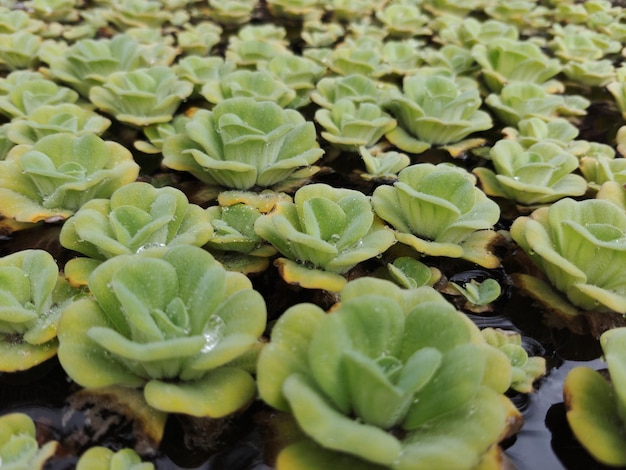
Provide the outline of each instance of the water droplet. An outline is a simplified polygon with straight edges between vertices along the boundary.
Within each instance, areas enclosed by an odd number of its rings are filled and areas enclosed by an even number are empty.
[[[136,251],[136,253],[140,253],[151,248],[164,247],[166,246],[166,244],[160,243],[148,243],[148,244],[140,246]]]
[[[216,315],[212,315],[209,319],[203,333],[205,340],[205,344],[201,350],[202,353],[206,353],[212,350],[219,342],[222,339],[225,326],[224,320],[220,316]]]

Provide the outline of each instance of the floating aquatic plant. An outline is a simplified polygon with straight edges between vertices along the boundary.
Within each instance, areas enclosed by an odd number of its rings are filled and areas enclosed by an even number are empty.
[[[591,104],[588,100],[578,95],[556,95],[548,93],[542,86],[532,83],[514,82],[504,86],[498,94],[492,93],[485,98],[485,102],[505,124],[515,126],[520,120],[533,117],[539,117],[545,120],[549,120],[561,116],[574,115],[578,116],[586,114],[585,109]]]
[[[427,26],[429,21],[429,17],[423,13],[419,7],[409,2],[390,2],[376,12],[376,17],[384,26],[389,35],[393,37],[411,37],[421,35],[427,35],[431,34],[431,30]]]
[[[530,257],[533,262],[541,269],[551,284],[566,296],[572,304],[585,310],[611,310],[621,313],[626,313],[626,283],[620,261],[626,252],[625,231],[626,233],[626,215],[620,207],[608,201],[598,199],[579,201],[567,198],[546,207],[535,210],[530,216],[517,218],[511,227],[511,236]]]
[[[316,83],[326,72],[326,68],[319,65],[315,62],[304,57],[293,55],[278,55],[266,63],[259,63],[258,66],[261,70],[266,70],[271,73],[296,93],[296,95],[286,106],[292,108],[300,108],[306,105],[310,102],[310,95],[315,88]]]
[[[0,5],[0,34],[11,34],[20,31],[26,31],[32,33],[36,33],[45,27],[43,22],[33,18],[24,10],[12,9],[4,5]]]
[[[146,126],[152,124],[171,121],[182,100],[188,97],[193,92],[193,85],[187,81],[179,79],[171,68],[163,66],[138,69],[131,71],[122,71],[114,73],[108,76],[102,86],[94,86],[90,89],[89,98],[98,108],[114,116],[117,120],[138,126]]]
[[[270,11],[275,17],[291,19],[302,19],[310,15],[315,12],[319,5],[319,0],[267,0],[268,7]]]
[[[414,258],[406,256],[402,256],[395,259],[393,263],[389,263],[387,267],[390,279],[401,287],[408,289],[426,286],[432,286],[438,282],[442,276],[441,271],[436,268],[428,266]]]
[[[296,93],[284,83],[269,72],[260,70],[254,71],[240,69],[226,74],[222,76],[219,82],[211,81],[205,84],[202,88],[200,93],[205,99],[211,103],[218,103],[226,99],[239,97],[252,98],[258,101],[270,101],[275,103],[282,107],[286,107],[296,97]]]
[[[370,77],[377,78],[389,73],[390,69],[388,65],[383,62],[382,53],[383,42],[370,36],[365,36],[354,39],[348,39],[331,50],[326,60],[328,68],[339,75],[346,76],[354,74],[358,74]]]
[[[238,32],[237,36],[231,36],[229,40],[225,55],[226,60],[236,63],[241,66],[249,66],[256,65],[258,62],[270,60],[277,55],[290,53],[287,48],[285,39],[286,35],[286,30],[282,27],[271,24],[257,25],[250,24],[242,27]]]
[[[171,19],[172,14],[161,6],[161,2],[149,0],[111,0],[109,7],[103,13],[106,20],[114,24],[123,31],[129,28],[146,27],[155,28],[159,28],[167,21]]]
[[[51,75],[56,79],[68,84],[83,96],[88,98],[90,89],[94,86],[100,86],[104,84],[108,76],[116,72],[133,70],[144,67],[171,64],[176,54],[175,49],[163,43],[157,43],[150,45],[142,45],[130,36],[126,34],[119,34],[110,39],[103,38],[97,39],[81,39],[65,50],[52,54],[47,58],[50,68]]]
[[[93,134],[78,136],[67,133],[61,133],[44,137],[33,145],[20,145],[12,148],[5,160],[0,162],[0,213],[5,216],[23,222],[36,222],[44,220],[63,220],[71,215],[90,199],[108,197],[118,188],[136,180],[140,168],[132,159],[131,153],[120,144],[110,141],[105,141]]]
[[[375,80],[363,75],[353,74],[342,77],[330,77],[322,78],[317,84],[316,89],[311,95],[312,101],[324,108],[330,109],[334,103],[346,98],[356,103],[368,102],[376,104],[379,104],[381,100],[381,90],[382,84],[378,84]]]
[[[96,446],[89,449],[81,455],[76,464],[76,470],[154,470],[154,465],[149,462],[143,462],[140,456],[132,449],[126,448],[115,451],[102,446]]]
[[[553,51],[555,56],[566,62],[568,61],[583,62],[591,60],[598,60],[602,59],[607,55],[616,53],[620,51],[622,47],[619,41],[613,40],[609,37],[605,35],[577,25],[570,24],[564,27],[555,23],[552,29],[553,34],[553,38],[548,44]]]
[[[90,133],[101,135],[110,127],[111,121],[89,109],[72,103],[64,103],[56,105],[43,105],[38,107],[26,116],[13,119],[8,126],[7,135],[15,144],[33,144],[46,136],[59,133],[71,133],[78,136]]]
[[[173,69],[179,77],[190,82],[194,85],[194,89],[192,97],[200,96],[203,87],[206,87],[214,93],[218,93],[218,99],[214,100],[215,104],[222,99],[221,87],[221,83],[225,76],[235,71],[237,66],[235,62],[227,62],[222,58],[218,56],[200,56],[190,55],[182,58],[174,65]]]
[[[443,15],[434,19],[435,23],[439,23],[435,33],[441,42],[445,44],[455,44],[470,49],[477,44],[488,44],[501,39],[516,40],[519,38],[519,31],[515,26],[504,22],[492,19],[481,21],[472,17],[467,17],[463,18],[456,15]],[[459,6],[456,2],[452,6],[457,7]]]
[[[611,60],[605,59],[595,61],[591,60],[582,62],[570,61],[563,68],[564,74],[572,81],[591,87],[603,87],[615,80],[615,68]]]
[[[22,69],[32,69],[39,61],[38,53],[42,38],[39,36],[26,31],[19,31],[9,34],[0,34],[0,69],[10,70],[10,71]]]
[[[416,54],[416,50],[423,45],[421,42],[414,39],[408,39],[404,40],[390,40],[385,42],[382,49],[382,56],[383,62],[389,66],[390,73],[402,76],[411,75],[416,72],[423,60],[420,54]]]
[[[213,227],[213,234],[205,246],[228,269],[246,273],[259,272],[264,271],[269,265],[269,257],[276,255],[276,250],[262,239],[254,230],[254,223],[263,214],[271,211],[279,201],[292,201],[291,197],[283,193],[276,193],[270,190],[259,193],[255,193],[243,191],[223,191],[218,197],[219,206],[211,206],[206,211]]]
[[[459,469],[475,468],[494,449],[520,415],[503,394],[510,382],[511,368],[509,361],[501,352],[485,343],[477,328],[451,306],[433,288],[402,289],[387,281],[371,278],[362,278],[347,284],[341,294],[341,302],[329,315],[313,304],[299,304],[287,310],[274,326],[270,343],[262,350],[258,365],[258,384],[261,398],[276,409],[292,414],[303,435],[279,454],[276,468],[323,468],[323,462],[340,461],[347,468],[434,468]]]
[[[494,301],[501,295],[501,288],[499,283],[493,278],[488,278],[481,282],[478,282],[473,279],[466,283],[462,286],[450,281],[450,285],[462,295],[471,305],[480,306],[485,306]]]
[[[614,98],[616,103],[619,110],[622,114],[622,117],[626,117],[626,67],[622,66],[616,70],[616,80],[613,81],[606,86],[607,90],[611,93]]]
[[[577,156],[582,155],[588,151],[589,145],[583,141],[576,141],[575,139],[579,134],[578,128],[564,118],[558,118],[546,121],[538,117],[530,117],[532,118],[523,119],[518,122],[516,127],[507,127],[503,131],[507,138],[517,141],[526,149],[539,142],[555,144],[567,151]]]
[[[558,90],[559,85],[549,81],[561,71],[561,65],[558,59],[550,58],[536,45],[528,41],[512,40],[501,38],[496,41],[486,44],[477,44],[472,49],[472,56],[481,67],[482,78],[492,92],[499,92],[506,83],[517,82],[535,83],[548,88],[553,87]]]
[[[58,85],[37,72],[27,71],[16,71],[11,73],[4,78],[0,78],[0,113],[10,118],[27,116],[41,106],[46,105],[57,105],[75,103],[78,99],[78,94],[72,89]]]
[[[534,392],[534,383],[542,377],[546,375],[546,362],[545,358],[538,356],[529,356],[528,352],[523,348],[521,335],[515,332],[492,328],[486,328],[480,331],[487,343],[497,348],[501,351],[509,358],[512,368],[511,383],[510,387],[514,390],[521,393],[530,393]]]
[[[37,440],[35,423],[28,415],[18,412],[6,414],[0,417],[0,459],[2,466],[11,469],[24,469],[41,470],[49,459],[53,456],[59,443],[55,441],[50,441],[40,447]]]
[[[222,28],[211,22],[203,21],[193,25],[187,23],[183,30],[177,34],[177,38],[178,46],[182,49],[183,53],[188,55],[207,56],[213,47],[218,44],[221,38]]]
[[[32,0],[24,2],[25,6],[32,11],[35,17],[39,18],[48,22],[56,21],[65,22],[76,22],[79,18],[79,13],[77,9],[78,0]]]
[[[461,168],[445,164],[436,165],[424,163],[412,165],[402,170],[398,175],[398,181],[391,186],[387,185],[380,186],[373,192],[372,203],[376,214],[391,225],[396,231],[396,237],[399,241],[412,247],[418,252],[429,255],[466,259],[488,268],[495,268],[500,264],[499,260],[490,250],[489,245],[498,237],[492,227],[499,220],[500,210],[497,204],[488,198],[479,188],[475,187],[475,178],[469,173]]]
[[[388,139],[401,149],[415,153],[421,153],[432,145],[458,144],[472,133],[491,128],[493,124],[489,114],[478,109],[483,104],[477,89],[460,90],[453,79],[439,75],[426,76],[414,75],[403,80],[403,92],[391,88],[385,102],[385,106],[398,121],[398,127],[387,135]]]
[[[114,192],[109,199],[92,199],[82,206],[75,215],[66,221],[60,233],[60,242],[64,247],[89,256],[70,260],[65,267],[65,272],[73,284],[86,284],[89,274],[100,262],[118,255],[135,253],[151,246],[188,245],[202,246],[208,241],[213,232],[209,216],[201,207],[189,203],[184,193],[172,187],[155,188],[147,183],[136,182],[125,185]]]
[[[89,286],[92,296],[70,304],[64,311],[58,330],[60,344],[58,354],[63,367],[71,378],[84,387],[93,388],[117,384],[130,387],[142,387],[147,403],[158,410],[204,417],[220,418],[231,414],[246,406],[255,396],[255,383],[248,371],[237,363],[238,359],[255,352],[266,323],[265,301],[244,275],[227,271],[207,252],[198,247],[182,245],[173,247],[147,249],[138,254],[117,256],[100,265],[89,278]]]
[[[253,11],[256,5],[256,0],[208,0],[208,4],[210,8],[210,17],[218,23],[226,25],[238,25],[246,23],[250,20]]]
[[[624,413],[626,398],[624,394],[625,374],[624,352],[626,345],[626,328],[615,328],[602,334],[600,341],[610,376],[610,381],[599,372],[584,366],[575,367],[568,374],[563,385],[563,394],[567,412],[567,420],[576,438],[589,453],[598,461],[606,465],[617,467],[626,465],[626,455],[624,451],[626,419]]]
[[[277,260],[283,278],[288,282],[294,282],[308,288],[319,288],[331,291],[339,291],[347,281],[342,275],[361,262],[381,254],[395,242],[393,232],[375,217],[368,197],[358,191],[341,188],[333,188],[325,184],[311,184],[301,188],[295,193],[294,202],[279,202],[272,212],[257,219],[254,226],[256,233],[273,245],[284,257]]]
[[[330,46],[334,43],[344,34],[345,30],[340,23],[334,22],[324,23],[318,18],[304,20],[301,35],[302,39],[308,46],[321,48]]]
[[[163,149],[164,164],[173,169],[189,172],[206,183],[239,189],[249,189],[255,186],[268,187],[284,181],[288,178],[297,176],[297,170],[308,167],[320,158],[323,153],[316,141],[315,129],[312,122],[307,122],[301,114],[294,110],[286,110],[272,102],[258,102],[250,98],[231,98],[218,103],[212,111],[198,110],[185,126],[185,133],[166,138]]]
[[[0,372],[12,372],[26,370],[48,360],[56,354],[58,345],[57,338],[57,328],[62,308],[78,293],[69,287],[64,277],[60,275],[56,262],[50,254],[42,250],[23,250],[0,258]]]
[[[366,171],[361,176],[366,179],[391,178],[395,179],[398,173],[411,164],[410,158],[406,154],[393,151],[382,151],[374,147],[369,149],[363,146],[359,148],[359,153],[364,163]]]
[[[361,146],[370,147],[374,145],[387,133],[393,130],[397,124],[396,120],[391,117],[375,104],[366,102],[357,104],[349,99],[343,99],[334,103],[331,110],[319,109],[315,114],[315,120],[324,128],[320,135],[339,149],[355,151]]]
[[[501,140],[491,149],[489,154],[494,166],[495,172],[485,167],[474,168],[474,172],[479,178],[483,189],[488,195],[510,199],[524,205],[533,205],[550,203],[568,196],[581,196],[586,192],[587,183],[583,177],[573,173],[579,166],[578,158],[557,145],[549,142],[539,142],[526,149],[518,142],[511,140]]]

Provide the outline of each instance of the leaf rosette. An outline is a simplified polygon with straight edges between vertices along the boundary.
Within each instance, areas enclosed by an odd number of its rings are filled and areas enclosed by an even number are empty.
[[[198,247],[184,245],[168,248],[147,249],[138,254],[117,256],[100,265],[89,278],[89,286],[92,296],[71,304],[64,310],[59,327],[59,359],[69,376],[83,387],[92,388],[114,385],[142,387],[148,404],[157,410],[218,418],[226,416],[242,408],[255,397],[255,383],[248,370],[236,362],[247,355],[254,354],[266,323],[265,301],[243,274],[226,271],[209,253]]]
[[[90,133],[101,135],[110,127],[111,121],[89,109],[75,104],[65,103],[57,105],[43,105],[37,108],[26,116],[14,119],[9,123],[8,132],[8,137],[17,144],[33,144],[45,136],[64,132],[71,133],[78,136]]]
[[[287,281],[296,282],[305,287],[318,288],[334,291],[341,290],[346,281],[341,274],[345,273],[359,263],[382,253],[395,242],[393,234],[373,213],[369,198],[359,191],[341,188],[334,188],[325,184],[310,184],[299,189],[294,196],[294,202],[279,202],[271,213],[263,215],[256,220],[254,227],[256,233],[271,244],[285,257],[277,260],[282,269],[281,273]]]
[[[143,45],[127,34],[119,34],[110,39],[81,39],[61,53],[53,54],[47,59],[50,65],[50,72],[54,78],[67,83],[84,97],[88,97],[90,89],[94,86],[103,84],[108,76],[116,72],[160,65],[169,65],[173,60],[176,54],[175,49],[162,43],[156,43],[152,45]]]
[[[489,245],[497,235],[492,229],[501,214],[497,204],[488,198],[475,184],[475,177],[461,168],[445,164],[434,165],[425,163],[409,166],[398,173],[398,181],[392,185],[379,186],[373,193],[372,202],[376,214],[391,225],[396,231],[396,237],[400,242],[409,245],[422,254],[466,259],[485,267],[494,268],[500,264],[498,258],[489,250]]]
[[[324,151],[317,144],[314,124],[308,121],[297,111],[282,108],[273,102],[257,102],[251,98],[231,98],[218,103],[212,111],[198,110],[184,128],[186,133],[168,137],[163,146],[164,165],[176,170],[187,171],[205,183],[238,189],[249,189],[255,186],[267,187],[275,185],[297,174],[297,170],[308,167],[320,158]]]
[[[37,72],[27,71],[14,71],[4,79],[0,79],[0,113],[10,118],[29,116],[33,112],[39,107],[45,105],[59,105],[77,102],[79,96],[74,90],[58,85]]]
[[[0,419],[0,459],[3,467],[10,469],[25,469],[40,470],[46,466],[46,462],[54,455],[57,449],[58,442],[54,441],[50,441],[40,447],[37,440],[37,432],[34,421],[27,415],[19,412],[14,412],[3,415]]]
[[[90,448],[82,454],[76,463],[76,470],[154,470],[154,464],[150,462],[142,462],[141,458],[136,451],[130,448],[125,448],[115,451],[103,446],[98,446]]]
[[[325,129],[321,133],[322,137],[339,149],[355,151],[361,146],[370,147],[374,145],[387,133],[394,129],[397,124],[396,120],[383,111],[378,105],[366,102],[356,103],[348,99],[342,99],[333,104],[332,109],[319,109],[315,114],[315,119]]]
[[[435,468],[468,469],[476,467],[488,450],[507,434],[508,428],[520,415],[502,394],[510,384],[511,370],[509,361],[501,352],[485,344],[477,328],[432,288],[401,289],[390,282],[372,278],[361,278],[347,284],[341,294],[341,302],[329,315],[313,304],[299,304],[287,310],[273,328],[271,341],[261,352],[258,364],[258,385],[261,398],[275,408],[292,414],[305,436],[278,455],[277,469],[323,468],[319,462],[331,458],[344,463],[340,468],[417,469]],[[312,452],[297,452],[303,445]]]
[[[385,102],[385,106],[398,121],[398,127],[386,136],[390,141],[403,150],[419,153],[434,145],[442,145],[458,143],[474,132],[490,129],[493,124],[489,115],[478,108],[483,104],[477,88],[461,90],[454,79],[441,75],[414,75],[403,80],[403,92],[391,90]]]
[[[571,303],[585,310],[611,310],[621,313],[626,313],[626,277],[621,267],[626,260],[626,215],[622,209],[611,202],[599,199],[579,201],[567,198],[554,203],[550,206],[537,209],[530,216],[517,218],[511,227],[511,236],[523,249],[543,272],[554,287],[566,295]]]
[[[117,188],[134,181],[138,177],[139,168],[132,158],[131,153],[120,144],[110,141],[105,141],[93,134],[77,136],[66,132],[45,137],[32,145],[19,145],[11,149],[5,160],[0,162],[0,199],[2,203],[0,211],[4,216],[23,222],[37,222],[43,220],[63,220],[70,216],[90,199],[109,197]]]
[[[179,80],[176,73],[170,68],[163,65],[129,71],[122,71],[114,73],[107,77],[102,86],[95,86],[90,89],[89,98],[96,107],[114,116],[117,120],[138,126],[147,126],[153,124],[171,121],[174,113],[182,101],[188,97],[193,92],[193,84],[185,80]]]
[[[602,334],[600,341],[610,376],[610,380],[603,374],[588,367],[581,366],[573,368],[568,374],[564,383],[563,394],[567,412],[567,420],[576,438],[595,459],[605,465],[619,467],[626,465],[625,439],[626,421],[626,361],[626,328],[614,328]]]
[[[23,250],[7,256],[0,258],[0,371],[11,372],[28,369],[54,356],[57,351],[57,328],[62,308],[76,293],[67,284],[63,276],[59,275],[57,264],[50,254],[42,250]]]
[[[473,171],[479,178],[486,193],[492,196],[503,197],[524,205],[543,204],[550,203],[568,196],[581,196],[587,191],[587,183],[583,177],[572,172],[578,169],[579,163],[578,158],[556,144],[548,142],[539,142],[526,149],[520,143],[510,140],[501,140],[495,144],[490,151],[490,157],[494,166],[495,172],[485,167],[477,168]]]
[[[94,199],[87,202],[63,225],[60,235],[60,242],[64,247],[86,255],[90,259],[80,258],[70,260],[65,267],[66,275],[76,284],[75,276],[82,280],[79,284],[86,284],[89,273],[101,261],[123,254],[132,254],[151,246],[187,245],[202,246],[207,242],[213,233],[209,215],[199,206],[189,203],[184,193],[172,187],[155,188],[147,183],[135,182],[123,186],[114,192],[109,199]]]
[[[561,66],[558,59],[552,59],[545,55],[538,46],[530,42],[500,38],[498,40],[488,44],[477,44],[472,49],[472,56],[481,67],[482,77],[490,90],[497,93],[505,84],[517,81],[520,82],[535,83],[544,87],[549,86],[547,82],[561,71]]]

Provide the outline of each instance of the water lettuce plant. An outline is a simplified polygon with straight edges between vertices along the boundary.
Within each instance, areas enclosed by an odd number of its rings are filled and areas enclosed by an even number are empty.
[[[144,46],[127,34],[118,34],[110,39],[105,38],[93,39],[88,38],[79,40],[64,50],[56,51],[45,58],[49,64],[49,70],[52,77],[68,84],[84,97],[89,97],[89,92],[92,87],[103,85],[109,75],[121,71],[129,71],[144,67],[159,65],[169,65],[173,60],[176,54],[175,49],[162,43],[156,43]]]
[[[0,372],[13,372],[29,369],[53,357],[57,351],[57,327],[62,309],[78,292],[69,287],[63,276],[59,274],[59,270],[53,257],[47,251],[30,249],[20,251],[0,258]]]
[[[296,96],[295,91],[290,88],[280,80],[269,72],[260,70],[254,71],[240,69],[233,71],[222,76],[219,81],[212,81],[205,83],[201,90],[201,94],[205,99],[211,103],[218,103],[228,98],[243,97],[253,98],[258,101],[270,101],[275,103],[282,107],[286,107]]]
[[[393,244],[395,240],[392,232],[374,215],[369,198],[361,192],[344,188],[334,188],[325,184],[309,184],[299,189],[295,194],[293,202],[286,201],[278,203],[273,211],[260,217],[255,221],[254,230],[262,238],[272,244],[283,257],[275,261],[279,266],[281,274],[287,282],[297,283],[306,288],[319,288],[331,291],[340,291],[347,281],[342,275],[359,263],[382,253]]]
[[[261,398],[276,409],[292,414],[303,435],[279,453],[276,469],[323,468],[322,462],[341,462],[340,468],[421,469],[434,468],[471,469],[497,455],[497,444],[508,432],[521,415],[503,394],[510,384],[511,367],[507,358],[498,350],[486,344],[478,329],[431,288],[402,289],[388,281],[371,278],[361,278],[347,284],[341,294],[341,303],[328,314],[314,304],[299,304],[287,310],[274,326],[270,343],[261,352],[258,364],[258,385]]]
[[[63,225],[59,238],[60,242],[64,247],[86,255],[89,258],[74,258],[65,265],[65,273],[73,284],[86,284],[89,274],[102,261],[123,254],[132,254],[152,246],[186,245],[203,246],[212,235],[213,231],[209,216],[200,206],[190,204],[182,191],[171,187],[156,188],[147,183],[135,182],[123,186],[114,192],[109,199],[92,199],[85,204]]]
[[[362,103],[356,103],[346,98],[333,103],[331,110],[319,109],[315,114],[315,119],[324,129],[321,133],[322,137],[339,149],[356,151],[360,146],[369,147],[374,145],[387,133],[393,130],[397,124],[396,120],[386,113],[376,104],[366,102]]]
[[[101,86],[92,86],[89,92],[89,100],[100,109],[112,115],[119,121],[139,126],[146,126],[152,124],[171,121],[174,113],[182,101],[192,93],[193,85],[187,81],[178,79],[177,75],[171,68],[164,66],[154,66],[149,68],[142,68],[129,71],[121,71],[109,75]]]
[[[140,456],[132,449],[126,448],[115,451],[103,446],[97,446],[90,448],[80,456],[76,464],[76,470],[154,470],[154,464],[149,462],[143,462]]]
[[[626,379],[625,370],[626,327],[610,329],[601,335],[600,342],[608,369],[610,381],[600,372],[584,366],[575,367],[568,373],[563,386],[563,394],[567,412],[567,419],[572,432],[585,449],[598,461],[605,465],[618,467],[626,465],[626,452],[624,451],[626,419],[624,413],[626,402],[624,387]]]
[[[24,69],[34,68],[39,61],[38,53],[42,40],[41,36],[25,31],[19,31],[9,34],[0,34],[0,69],[11,70],[9,71]]]
[[[481,67],[481,77],[492,92],[499,92],[506,83],[517,82],[536,83],[547,88],[551,87],[560,88],[553,83],[546,83],[561,71],[561,65],[558,59],[548,57],[537,45],[532,42],[499,38],[498,40],[487,44],[476,44],[471,51],[472,56]]]
[[[512,370],[510,387],[514,390],[521,393],[529,393],[534,392],[534,383],[542,377],[546,375],[546,361],[544,357],[536,356],[529,356],[528,352],[524,349],[522,342],[522,336],[518,333],[510,331],[493,328],[485,328],[480,331],[487,343],[497,348],[505,354],[509,359],[511,363]]]
[[[485,102],[496,115],[507,125],[515,126],[520,120],[533,117],[539,117],[545,120],[549,120],[561,116],[573,115],[580,116],[586,113],[585,109],[589,106],[590,101],[578,95],[559,95],[551,94],[538,84],[523,82],[514,82],[506,85],[500,90],[499,94],[493,93],[485,97]]]
[[[376,104],[380,104],[381,96],[381,89],[378,83],[373,79],[363,75],[357,74],[337,77],[327,77],[323,78],[317,83],[315,91],[311,95],[311,99],[320,106],[327,109],[331,109],[333,104],[342,99],[349,99],[356,103],[368,102]]]
[[[610,310],[626,314],[626,286],[620,260],[626,252],[626,215],[622,209],[609,201],[595,199],[576,201],[566,197],[548,207],[537,208],[530,216],[517,218],[513,223],[510,230],[511,236],[541,270],[553,286],[567,297],[572,304],[584,310]]]
[[[503,197],[524,205],[534,205],[550,203],[568,196],[581,196],[587,191],[587,183],[583,177],[572,173],[578,169],[579,163],[578,158],[555,144],[548,142],[539,142],[526,149],[518,142],[511,140],[500,140],[490,150],[489,155],[494,167],[495,171],[485,167],[476,168],[473,172],[480,180],[483,190],[490,196]]]
[[[211,111],[199,109],[185,126],[185,133],[166,138],[163,148],[164,165],[175,170],[187,171],[206,183],[230,188],[247,190],[255,186],[268,187],[275,185],[291,177],[297,177],[297,170],[308,167],[320,158],[324,151],[317,145],[314,125],[295,110],[286,110],[272,102],[258,102],[250,98],[231,98],[218,103]]]
[[[361,146],[358,151],[365,166],[366,172],[360,175],[366,179],[383,179],[390,178],[395,179],[398,173],[403,169],[410,165],[411,161],[409,157],[404,153],[392,151],[382,151],[376,147],[368,148]]]
[[[24,469],[41,470],[49,459],[54,455],[58,445],[58,441],[49,441],[40,447],[37,438],[37,434],[35,424],[29,416],[20,412],[12,412],[4,415],[0,417],[0,461],[3,467],[10,469]]]
[[[208,252],[198,247],[182,245],[147,249],[137,254],[115,256],[96,268],[89,278],[91,297],[78,300],[65,308],[58,328],[59,346],[58,356],[65,370],[72,379],[84,387],[93,388],[115,385],[143,388],[144,397],[150,406],[161,411],[216,418],[227,416],[246,406],[253,399],[256,392],[255,382],[245,366],[248,361],[236,362],[255,351],[266,324],[265,301],[243,274],[226,271]]]
[[[23,222],[36,222],[44,220],[63,220],[70,216],[90,199],[108,197],[118,188],[136,180],[140,168],[134,161],[130,152],[120,144],[112,141],[105,141],[93,134],[78,136],[68,133],[58,133],[43,138],[32,145],[19,145],[11,149],[5,160],[0,161],[0,212],[3,216]]]
[[[372,204],[377,215],[387,222],[395,229],[397,240],[412,247],[422,254],[466,259],[488,268],[496,268],[500,263],[499,259],[490,251],[490,245],[498,236],[492,229],[501,214],[497,204],[488,198],[475,184],[475,177],[461,168],[446,164],[435,165],[427,163],[412,165],[402,170],[393,186],[385,185],[377,187],[372,196]]]
[[[269,265],[269,258],[276,254],[276,249],[264,241],[254,230],[254,225],[256,221],[262,214],[270,212],[279,201],[292,201],[291,197],[284,194],[267,190],[260,193],[256,193],[237,191],[226,191],[219,194],[218,199],[219,205],[209,207],[206,211],[214,231],[205,246],[228,269],[246,273],[259,272],[264,271]]]
[[[110,120],[85,107],[71,103],[64,103],[55,105],[41,105],[25,116],[13,119],[8,125],[7,134],[10,140],[17,144],[34,144],[44,136],[60,133],[71,133],[78,136],[90,133],[101,135],[112,125]]]
[[[75,91],[69,88],[61,86],[52,81],[47,79],[40,73],[29,71],[15,71],[0,80],[0,113],[10,118],[28,116],[39,107],[45,105],[57,105],[75,103],[79,97]]]
[[[386,135],[389,140],[400,149],[414,153],[421,153],[432,145],[457,144],[474,132],[490,129],[493,124],[490,115],[478,109],[482,104],[479,92],[476,88],[461,90],[453,79],[440,75],[425,76],[414,75],[404,79],[402,91],[391,89],[385,100],[385,106],[398,121],[398,127]]]

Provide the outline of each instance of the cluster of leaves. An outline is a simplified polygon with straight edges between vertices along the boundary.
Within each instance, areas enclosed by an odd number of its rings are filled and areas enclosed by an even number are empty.
[[[300,436],[279,454],[277,467],[290,469],[341,461],[344,468],[472,468],[497,461],[499,442],[514,431],[519,416],[503,393],[511,388],[528,394],[545,371],[545,360],[528,356],[518,335],[478,329],[431,287],[442,277],[433,260],[444,257],[491,270],[501,268],[501,245],[515,242],[539,269],[513,275],[515,286],[544,301],[567,321],[589,313],[626,313],[626,289],[619,259],[626,250],[626,195],[622,154],[626,145],[626,126],[617,135],[617,147],[577,139],[591,97],[600,95],[619,123],[626,119],[625,9],[602,0],[529,2],[422,0],[270,0],[266,1],[116,0],[88,3],[69,0],[0,1],[0,232],[14,236],[36,224],[61,223],[60,244],[81,255],[59,269],[50,255],[31,249],[0,258],[0,328],[3,372],[26,369],[57,354],[68,375],[83,387],[123,386],[141,389],[146,403],[160,411],[221,419],[245,408],[259,392],[264,402],[291,416]],[[336,305],[330,314],[313,304],[298,304],[284,312],[269,333],[264,299],[253,287],[253,273],[274,270],[288,284],[325,291]],[[502,291],[491,282],[455,286],[474,307],[492,303]],[[141,465],[136,454],[93,449],[82,465],[100,459],[117,466]],[[177,187],[201,186],[198,206]],[[399,286],[363,273],[391,279]]]

